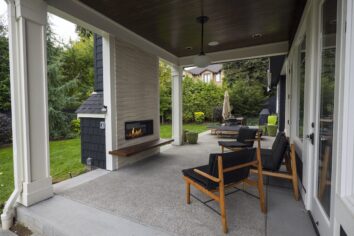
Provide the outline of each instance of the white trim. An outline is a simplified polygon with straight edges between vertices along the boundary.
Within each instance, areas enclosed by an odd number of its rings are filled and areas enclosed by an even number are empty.
[[[222,51],[210,53],[207,53],[208,57],[210,58],[212,63],[219,63],[236,60],[248,59],[252,58],[265,57],[283,55],[287,55],[289,47],[287,41],[278,42],[254,46],[240,48]],[[179,57],[179,65],[185,67],[189,66],[193,66],[193,60],[194,56],[188,56],[184,57]]]
[[[78,113],[77,116],[77,118],[106,118],[106,114],[96,114],[82,113]]]
[[[183,103],[182,98],[182,91],[183,67],[179,67],[174,65],[173,67],[172,65],[172,137],[174,140],[174,145],[182,145],[183,142],[182,137],[183,125],[183,121],[182,116],[183,118],[182,103]]]
[[[103,80],[104,100],[104,104],[107,108],[106,118],[105,123],[106,124],[105,131],[106,153],[106,169],[112,171],[118,169],[118,159],[109,154],[109,150],[110,151],[117,149],[117,128],[116,119],[117,115],[116,100],[116,86],[115,63],[115,40],[114,36],[107,34],[102,34],[103,68]]]
[[[129,43],[141,49],[142,50],[176,64],[178,63],[178,59],[176,56],[164,49],[151,42],[102,14],[82,3],[76,0],[47,0],[48,8],[49,12],[50,12],[61,17],[91,30],[101,35],[105,33],[105,32],[115,36],[118,39]]]

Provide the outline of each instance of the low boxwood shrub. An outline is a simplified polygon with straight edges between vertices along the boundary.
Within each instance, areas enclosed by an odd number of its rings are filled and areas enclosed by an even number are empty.
[[[203,123],[205,119],[205,116],[203,112],[194,112],[194,118],[197,123]]]
[[[187,132],[186,135],[187,142],[190,144],[197,144],[198,138],[198,133],[194,132]]]

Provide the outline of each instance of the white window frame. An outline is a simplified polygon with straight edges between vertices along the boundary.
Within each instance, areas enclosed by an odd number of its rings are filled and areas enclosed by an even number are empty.
[[[209,72],[205,73],[204,72],[202,76],[203,78],[203,82],[208,83],[212,82],[211,81],[211,77],[213,77],[210,75],[213,75]]]
[[[221,82],[221,73],[217,73],[215,77],[215,81],[217,82]]]

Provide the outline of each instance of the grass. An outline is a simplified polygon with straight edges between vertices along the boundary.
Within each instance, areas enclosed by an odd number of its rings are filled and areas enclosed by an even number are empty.
[[[81,162],[81,146],[79,138],[72,139],[57,141],[50,141],[50,161],[51,175],[53,179],[53,183],[59,182],[69,178],[70,176],[75,176],[85,172],[85,166]],[[13,160],[12,147],[0,148],[0,214],[3,207],[2,206],[12,192],[14,184],[13,175]],[[208,124],[186,124],[182,127],[187,130],[199,133],[206,131]],[[163,124],[160,129],[160,134],[161,138],[170,138],[172,134],[172,128],[170,124]]]
[[[85,166],[81,162],[81,154],[80,141],[79,137],[74,139],[65,140],[57,141],[50,141],[50,158],[51,174],[54,183],[70,178],[70,175],[75,176],[85,172]],[[13,177],[13,162],[12,147],[0,148],[0,209],[2,209],[1,205],[6,201],[12,192],[14,184]]]
[[[189,124],[185,124],[183,125],[183,129],[194,132],[200,133],[205,131],[208,130],[207,126],[209,125],[205,123],[201,124],[197,124],[191,123]],[[160,137],[163,138],[171,138],[172,134],[172,128],[171,124],[161,124],[160,127]]]

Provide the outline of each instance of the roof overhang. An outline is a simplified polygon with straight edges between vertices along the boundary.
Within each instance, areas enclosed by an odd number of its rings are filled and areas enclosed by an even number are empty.
[[[170,63],[181,66],[189,66],[193,65],[193,56],[189,56],[179,57],[171,52],[136,33],[98,11],[93,9],[79,1],[75,0],[63,0],[59,1],[53,0],[47,0],[49,12],[64,18],[89,29],[96,33],[103,35],[101,36],[113,35],[118,39],[129,43]],[[284,40],[286,41],[274,42],[252,46],[236,48],[228,50],[224,50],[208,53],[208,55],[211,59],[212,63],[216,63],[251,58],[271,56],[286,55],[289,50],[289,40]]]

